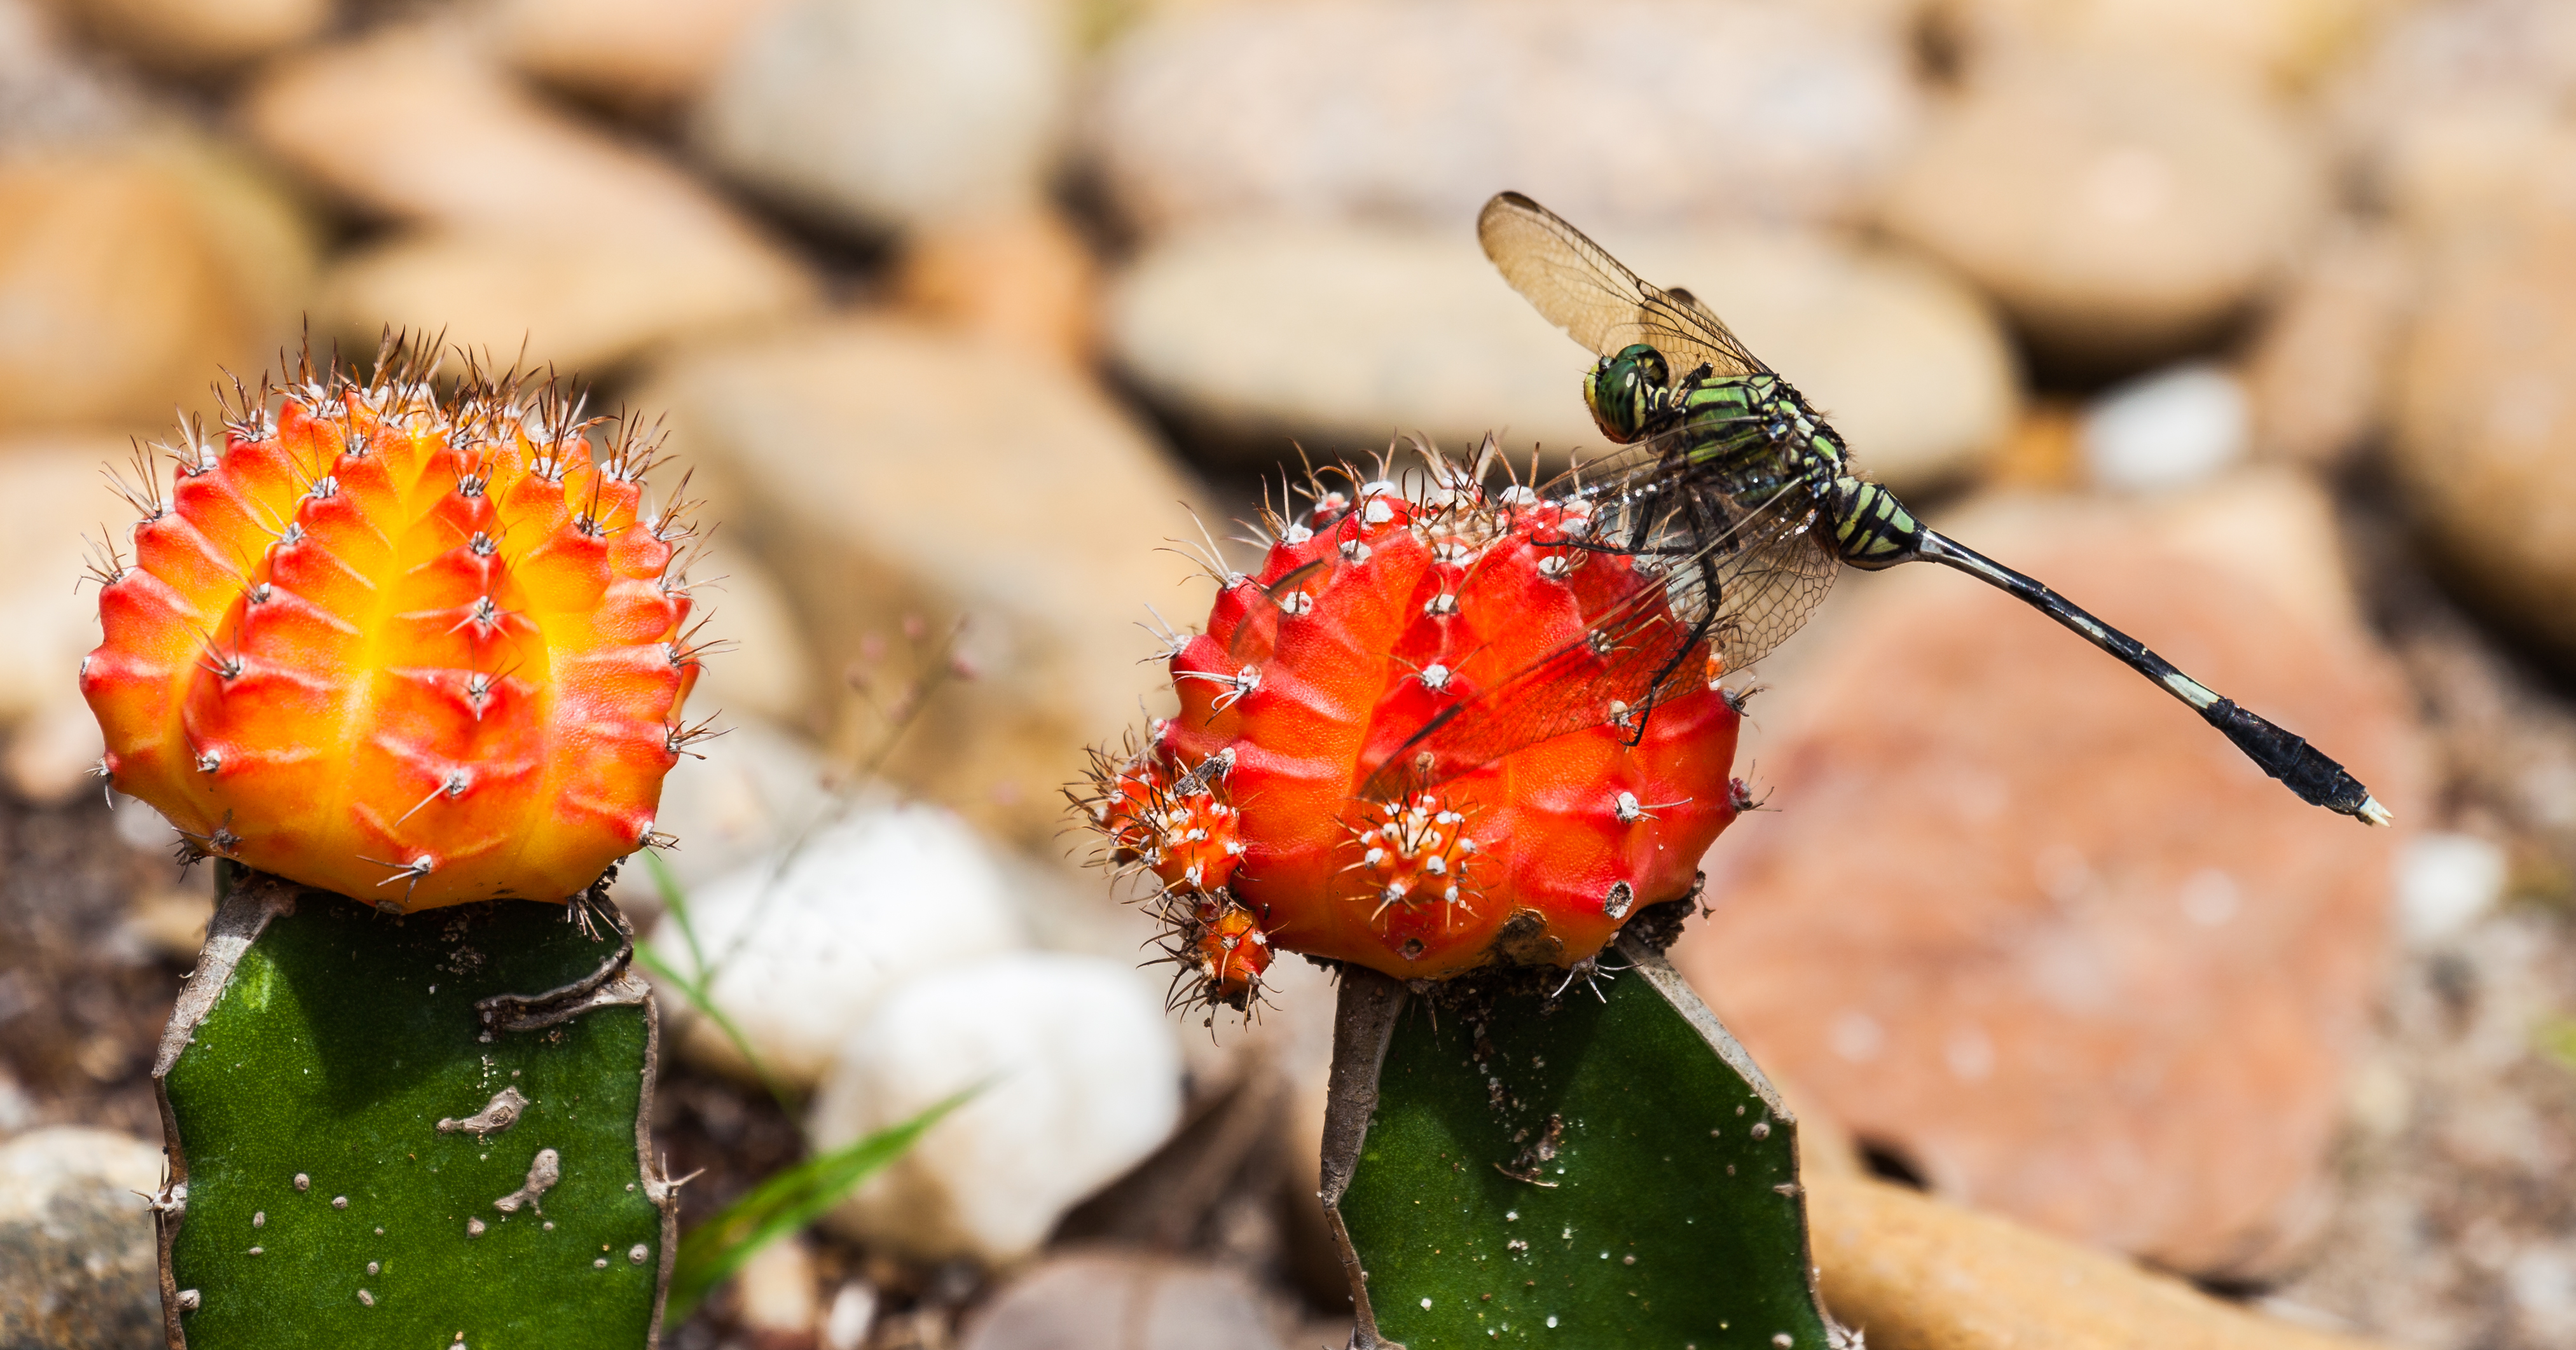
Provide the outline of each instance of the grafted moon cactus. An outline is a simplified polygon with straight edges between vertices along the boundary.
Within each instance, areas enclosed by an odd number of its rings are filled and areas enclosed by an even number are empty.
[[[649,503],[645,482],[656,448],[631,425],[611,426],[597,451],[578,407],[554,384],[469,371],[449,395],[433,390],[434,347],[390,340],[367,378],[305,364],[284,390],[239,391],[218,443],[183,435],[165,493],[152,464],[127,492],[142,513],[127,549],[110,541],[97,568],[104,641],[81,665],[81,686],[106,735],[104,770],[117,788],[159,808],[185,837],[183,847],[404,912],[505,897],[562,902],[651,837],[662,779],[691,735],[679,715],[699,662],[685,627],[692,606],[673,555],[688,533],[672,503]]]
[[[1540,740],[1482,764],[1412,763],[1414,734],[1444,717],[1515,718],[1532,702],[1598,700],[1583,658],[1547,662],[1551,677],[1483,696],[1622,613],[1631,632],[1666,614],[1660,581],[1625,555],[1582,547],[1584,504],[1547,501],[1518,485],[1490,492],[1474,475],[1437,456],[1410,490],[1385,477],[1309,486],[1310,504],[1290,518],[1267,514],[1268,552],[1255,574],[1219,572],[1220,591],[1203,633],[1173,638],[1168,660],[1182,708],[1125,753],[1100,755],[1083,805],[1111,863],[1152,877],[1184,1000],[1244,1007],[1275,949],[1351,961],[1403,979],[1440,978],[1491,965],[1572,965],[1592,958],[1635,911],[1689,893],[1701,854],[1746,803],[1730,773],[1739,714],[1714,681],[1705,642],[1681,655],[1682,670],[1711,671],[1638,718],[1614,703],[1601,723]]]

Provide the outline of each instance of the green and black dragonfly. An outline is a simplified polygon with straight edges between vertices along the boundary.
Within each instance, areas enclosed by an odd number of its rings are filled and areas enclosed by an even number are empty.
[[[1433,717],[1387,761],[1444,778],[1553,736],[1610,719],[1640,729],[1656,703],[1706,680],[1690,658],[1705,645],[1728,671],[1746,667],[1800,628],[1844,565],[1870,570],[1929,560],[1963,571],[2028,603],[2177,697],[2306,802],[2382,826],[2391,815],[2351,774],[2301,739],[2202,685],[2150,650],[2042,585],[1924,526],[1889,490],[1854,473],[1844,441],[1785,379],[1751,354],[1716,315],[1687,291],[1647,285],[1579,231],[1529,198],[1509,191],[1490,199],[1478,219],[1482,246],[1503,275],[1538,311],[1600,357],[1583,386],[1597,424],[1622,450],[1581,466],[1543,493],[1591,508],[1590,525],[1570,546],[1626,555],[1662,576],[1661,605],[1635,605],[1597,620],[1590,635]]]

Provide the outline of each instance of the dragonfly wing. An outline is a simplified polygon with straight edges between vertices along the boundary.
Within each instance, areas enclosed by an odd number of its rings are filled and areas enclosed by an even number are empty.
[[[1488,256],[1508,280],[1543,315],[1598,355],[1609,356],[1635,342],[1653,346],[1674,364],[1677,378],[1703,362],[1719,377],[1768,372],[1720,320],[1687,292],[1671,293],[1643,281],[1578,230],[1526,196],[1507,191],[1490,199],[1479,215],[1479,238]]]
[[[1526,746],[1610,722],[1626,710],[1646,708],[1658,694],[1660,678],[1678,688],[1696,687],[1706,676],[1687,662],[1692,631],[1662,605],[1630,604],[1591,626],[1586,636],[1566,643],[1477,695],[1437,713],[1381,764],[1362,788],[1363,796],[1383,796],[1400,787],[1425,787],[1480,768]]]
[[[1796,532],[1773,537],[1721,560],[1715,569],[1722,598],[1714,638],[1725,671],[1743,670],[1762,658],[1801,628],[1832,588],[1842,563],[1823,535],[1829,524],[1820,511]]]
[[[1652,480],[1641,466],[1627,481],[1609,480],[1599,490],[1655,514],[1632,563],[1663,579],[1663,585],[1640,588],[1615,607],[1591,619],[1585,634],[1428,720],[1373,773],[1366,790],[1378,794],[1398,779],[1424,786],[1479,768],[1530,744],[1602,724],[1704,684],[1711,672],[1690,655],[1702,642],[1712,643],[1725,670],[1747,666],[1797,630],[1831,587],[1840,563],[1823,534],[1829,520],[1803,488],[1785,486],[1749,509],[1701,486],[1697,505],[1683,499],[1695,490]],[[1602,544],[1620,542],[1604,530]]]

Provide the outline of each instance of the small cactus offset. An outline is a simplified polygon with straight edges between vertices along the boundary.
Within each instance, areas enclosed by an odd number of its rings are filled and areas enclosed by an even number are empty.
[[[1489,491],[1479,475],[1431,451],[1412,491],[1383,476],[1308,483],[1304,510],[1266,518],[1267,554],[1255,574],[1234,573],[1212,558],[1221,588],[1204,633],[1170,639],[1169,662],[1182,709],[1126,753],[1100,755],[1083,804],[1112,864],[1152,875],[1188,1000],[1243,1007],[1275,948],[1356,963],[1401,978],[1439,978],[1494,965],[1574,966],[1592,959],[1636,910],[1689,892],[1701,854],[1744,804],[1744,787],[1729,777],[1739,714],[1722,689],[1692,680],[1639,723],[1636,711],[1604,707],[1599,725],[1532,743],[1482,765],[1397,763],[1411,734],[1582,635],[1607,612],[1662,611],[1661,584],[1618,554],[1585,549],[1585,504],[1545,501],[1518,484]],[[1569,664],[1553,697],[1576,698],[1588,672]],[[1684,653],[1685,665],[1710,669],[1706,644]]]
[[[673,555],[688,533],[672,503],[649,504],[644,481],[656,448],[630,425],[614,428],[596,459],[580,409],[556,384],[468,372],[450,395],[432,390],[436,348],[389,338],[369,377],[305,365],[282,391],[237,389],[219,443],[183,434],[165,493],[151,464],[125,490],[142,514],[127,548],[110,541],[97,564],[104,642],[82,663],[81,686],[106,735],[104,769],[118,789],[155,806],[179,829],[190,856],[215,856],[404,912],[504,897],[563,902],[651,837],[661,781],[690,733],[678,718],[698,663],[685,629],[691,605]]]

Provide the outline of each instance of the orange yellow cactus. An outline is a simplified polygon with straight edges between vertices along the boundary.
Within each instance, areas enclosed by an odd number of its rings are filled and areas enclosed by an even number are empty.
[[[405,912],[501,897],[564,901],[651,837],[662,780],[691,734],[678,719],[699,662],[684,628],[692,605],[673,559],[688,530],[645,496],[655,448],[623,428],[595,454],[587,423],[554,385],[468,374],[447,397],[432,391],[433,349],[393,341],[369,378],[307,369],[274,400],[265,383],[230,408],[220,446],[184,436],[166,495],[152,476],[128,492],[142,512],[127,549],[110,546],[99,569],[102,644],[83,661],[80,685],[106,736],[105,770],[117,788],[158,808],[182,834],[186,848]]]

